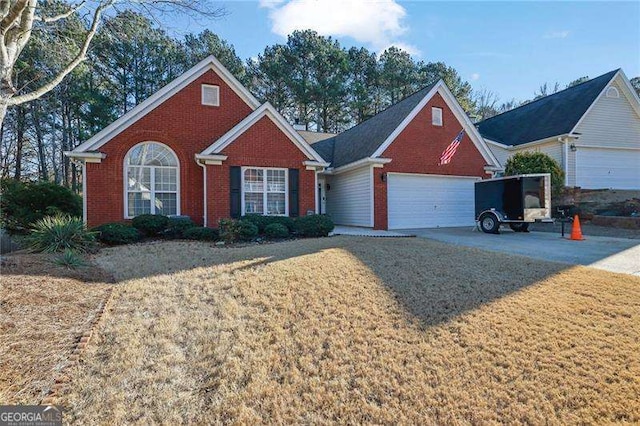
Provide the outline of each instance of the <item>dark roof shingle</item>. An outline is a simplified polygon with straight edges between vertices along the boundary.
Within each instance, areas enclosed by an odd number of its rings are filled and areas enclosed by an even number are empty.
[[[327,161],[331,163],[332,167],[339,167],[371,156],[382,144],[437,83],[435,83],[416,92],[365,121],[334,137],[317,142],[311,146]]]
[[[603,75],[516,108],[478,123],[477,127],[480,133],[484,138],[507,145],[519,145],[555,136],[569,133],[602,91],[619,70],[615,70]]]

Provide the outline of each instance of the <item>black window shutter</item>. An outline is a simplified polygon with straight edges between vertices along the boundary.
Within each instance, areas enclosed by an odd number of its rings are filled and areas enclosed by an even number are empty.
[[[241,215],[241,167],[237,166],[231,166],[230,169],[230,214],[232,218],[239,218]]]
[[[289,217],[298,217],[300,213],[299,212],[299,169],[289,169],[289,177],[288,175],[289,183]]]

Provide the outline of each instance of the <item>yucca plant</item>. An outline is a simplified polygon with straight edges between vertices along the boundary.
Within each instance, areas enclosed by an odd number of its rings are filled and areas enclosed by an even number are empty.
[[[70,269],[77,269],[88,265],[82,257],[74,251],[68,249],[61,253],[62,254],[57,254],[53,259],[53,263],[59,266],[66,267]]]
[[[91,249],[95,243],[95,233],[87,230],[81,219],[76,218],[69,216],[62,215],[58,216],[49,216],[39,220],[33,226],[29,239],[29,243],[30,247],[33,251],[50,253],[55,252],[62,252],[66,250],[73,250],[79,252],[85,252]]]

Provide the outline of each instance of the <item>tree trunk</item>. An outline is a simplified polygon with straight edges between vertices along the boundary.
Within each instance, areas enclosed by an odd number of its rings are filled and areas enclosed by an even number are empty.
[[[38,158],[40,179],[43,180],[47,180],[49,178],[45,152],[45,144],[42,129],[42,124],[40,118],[38,101],[31,103],[31,117],[35,132],[36,136]]]
[[[25,115],[25,110],[23,106],[17,106],[16,123],[16,156],[14,176],[14,180],[20,180],[22,176],[22,160],[24,143],[25,123],[26,119]],[[6,115],[6,109],[5,112]]]

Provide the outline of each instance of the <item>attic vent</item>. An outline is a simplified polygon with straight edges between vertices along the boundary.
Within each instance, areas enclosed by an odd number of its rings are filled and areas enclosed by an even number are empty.
[[[617,88],[615,87],[609,87],[606,92],[606,97],[611,98],[619,98],[619,92]]]
[[[209,106],[220,106],[219,91],[219,86],[202,84],[202,104]]]
[[[432,125],[437,126],[443,126],[442,108],[432,107]]]

